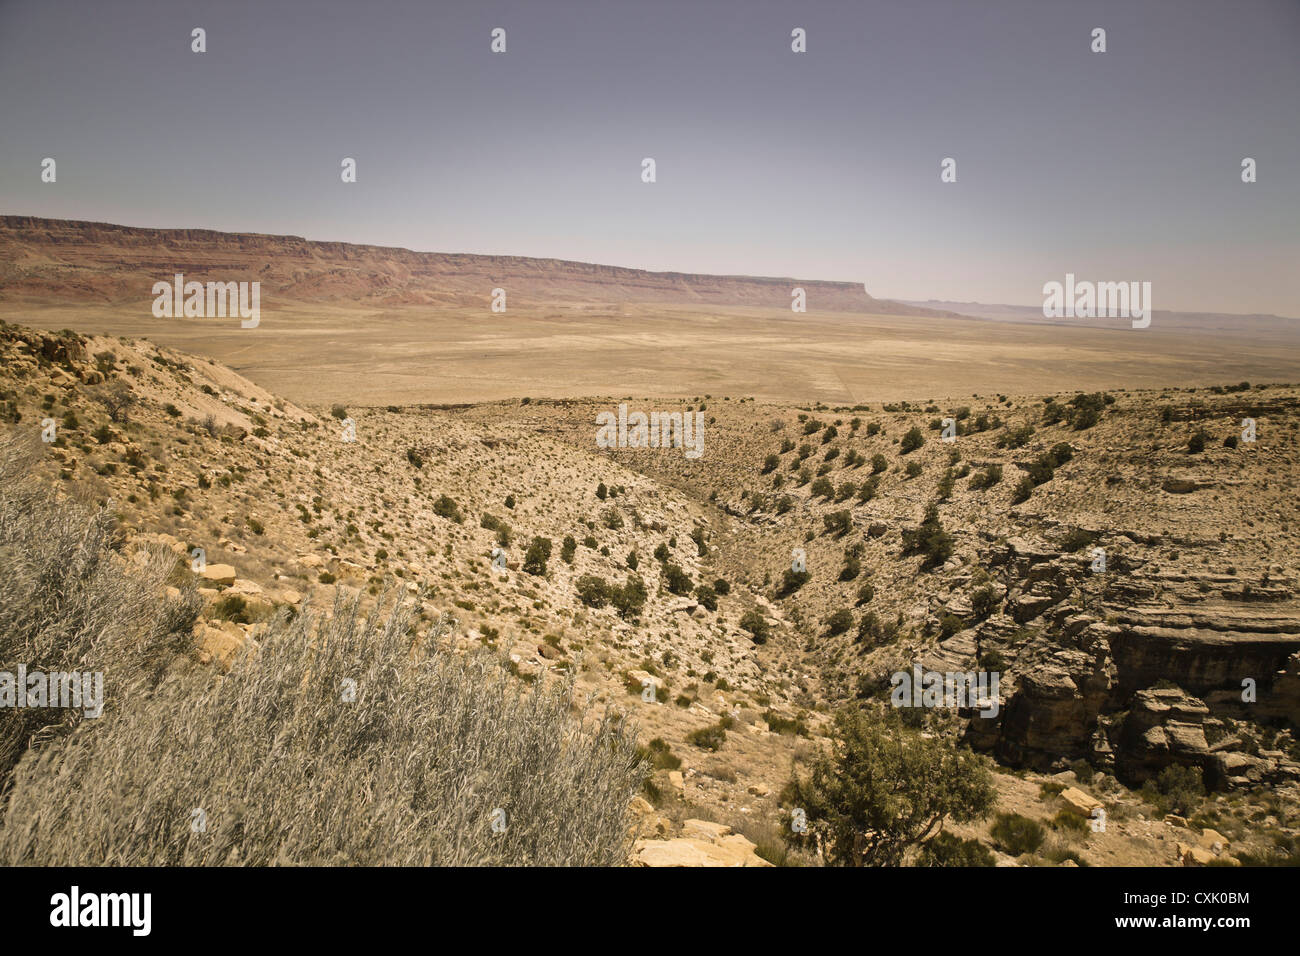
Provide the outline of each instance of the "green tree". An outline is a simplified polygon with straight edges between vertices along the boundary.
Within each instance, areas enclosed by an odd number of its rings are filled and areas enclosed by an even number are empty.
[[[787,791],[794,806],[806,812],[807,834],[789,834],[791,842],[817,841],[832,866],[900,866],[908,850],[942,832],[948,819],[962,824],[986,817],[997,797],[987,758],[955,748],[937,738],[927,738],[909,728],[892,712],[882,719],[857,710],[836,713],[830,751],[817,754],[806,778],[795,777]]]
[[[552,543],[550,539],[538,536],[534,536],[525,554],[523,569],[526,573],[534,575],[545,575],[547,570],[547,564],[552,551]]]
[[[763,615],[755,608],[751,608],[740,619],[739,626],[751,634],[752,640],[757,644],[765,643],[769,635],[769,627]]]
[[[806,570],[797,571],[792,568],[788,568],[783,571],[782,580],[776,595],[778,599],[787,597],[798,591],[810,578],[810,572]]]
[[[928,506],[921,524],[917,529],[905,529],[902,536],[903,556],[922,554],[925,558],[921,568],[928,569],[942,565],[953,554],[954,544],[952,536],[945,531],[939,517],[937,506],[933,503]]]
[[[665,586],[671,593],[681,596],[689,594],[694,585],[690,577],[680,566],[670,563],[665,565],[663,577]]]
[[[695,596],[698,602],[709,611],[716,611],[718,606],[717,594],[712,586],[705,584],[701,584],[695,588]]]
[[[900,444],[900,453],[907,454],[919,448],[923,445],[925,440],[921,429],[914,425],[904,436]]]
[[[852,513],[846,509],[824,515],[823,520],[826,533],[841,537],[848,533],[852,528]]]
[[[609,587],[603,578],[593,575],[582,575],[576,582],[575,587],[579,597],[584,604],[590,607],[597,608],[604,607],[609,597]]]
[[[636,617],[644,607],[648,596],[647,588],[642,578],[636,574],[630,574],[622,587],[611,587],[609,596],[610,602],[620,616],[625,619]]]

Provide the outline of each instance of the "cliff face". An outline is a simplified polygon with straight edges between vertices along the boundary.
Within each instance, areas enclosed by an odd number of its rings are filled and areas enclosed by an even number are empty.
[[[147,297],[153,283],[179,272],[196,281],[261,281],[263,296],[313,302],[347,301],[386,305],[477,305],[489,298],[493,287],[506,288],[511,304],[540,306],[566,302],[749,306],[789,309],[794,286],[806,290],[808,309],[908,315],[945,315],[950,314],[873,298],[860,284],[781,278],[664,273],[556,259],[417,252],[399,248],[311,241],[298,237],[182,229],[148,229],[78,221],[0,216],[0,295],[62,301],[127,302]]]
[[[1005,615],[994,616],[975,628],[973,647],[992,647],[1018,663],[1001,687],[1008,699],[1000,721],[972,720],[967,739],[1013,765],[1051,768],[1065,759],[1085,759],[1100,769],[1114,769],[1122,780],[1139,784],[1172,763],[1200,766],[1211,785],[1222,788],[1300,777],[1300,768],[1293,760],[1247,753],[1244,741],[1229,734],[1225,720],[1300,721],[1300,611],[1294,580],[1287,578],[1253,585],[1190,560],[1167,569],[1152,552],[1112,552],[1111,580],[1097,602],[1084,597],[1095,583],[1082,557],[1053,551],[1023,538],[1010,538],[1003,551],[992,550],[985,563],[1004,569],[1010,582]],[[1256,696],[1242,694],[1250,677]],[[1214,548],[1214,542],[1193,543],[1185,546]]]

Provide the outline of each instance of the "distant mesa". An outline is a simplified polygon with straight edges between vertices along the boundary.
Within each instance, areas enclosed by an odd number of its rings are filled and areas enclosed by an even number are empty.
[[[49,302],[123,304],[139,300],[147,308],[152,283],[182,271],[188,281],[261,281],[264,301],[359,302],[381,306],[476,306],[487,301],[493,287],[507,288],[511,307],[542,307],[567,303],[750,306],[790,310],[792,288],[804,288],[809,310],[940,317],[953,312],[874,298],[858,283],[779,278],[658,272],[557,259],[421,252],[392,247],[309,240],[299,237],[189,229],[157,229],[21,216],[0,216],[0,295]]]

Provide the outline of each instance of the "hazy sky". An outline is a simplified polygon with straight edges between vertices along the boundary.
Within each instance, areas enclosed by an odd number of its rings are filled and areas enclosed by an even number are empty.
[[[849,0],[845,2],[740,0],[456,0],[255,1],[0,0],[0,213],[273,233],[443,251],[557,257],[654,269],[862,281],[876,296],[1041,304],[1043,283],[1073,271],[1081,280],[1151,280],[1155,308],[1300,315],[1300,0]],[[1242,157],[1258,160],[1258,183],[1241,183]],[[505,55],[488,51],[493,27],[508,31]],[[357,159],[358,183],[341,183],[340,160]],[[1107,53],[1089,52],[1093,27],[1107,29]],[[940,160],[957,160],[957,183],[940,183]],[[191,53],[190,30],[206,28],[208,52]],[[56,158],[58,183],[42,184],[39,164]],[[658,182],[641,183],[642,157],[656,159]],[[792,28],[807,29],[807,53],[790,51]]]

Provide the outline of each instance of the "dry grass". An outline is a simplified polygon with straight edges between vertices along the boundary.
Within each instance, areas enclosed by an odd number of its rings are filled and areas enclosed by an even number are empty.
[[[7,864],[211,865],[338,864],[463,865],[479,864],[614,865],[627,859],[627,807],[643,775],[628,728],[610,715],[586,733],[572,715],[569,688],[559,682],[527,692],[488,654],[467,657],[437,649],[412,655],[409,622],[401,609],[367,616],[340,600],[329,617],[306,612],[293,621],[278,617],[260,651],[243,655],[224,678],[200,667],[168,680],[149,696],[132,702],[104,726],[84,728],[19,767],[0,839],[0,859]],[[505,832],[492,832],[494,809],[505,809]],[[344,701],[347,678],[355,681],[355,701]],[[199,809],[206,813],[206,831],[192,827]]]
[[[200,601],[191,589],[172,599],[164,597],[163,584],[176,562],[175,556],[160,550],[141,553],[136,561],[121,555],[112,515],[107,508],[88,505],[54,492],[48,482],[32,473],[41,446],[35,437],[0,436],[0,670],[14,673],[21,663],[30,671],[102,671],[106,701],[121,700],[154,684],[169,660],[188,644]],[[82,721],[82,710],[4,708],[0,713],[0,787],[4,786],[15,763],[29,747],[38,746]]]

